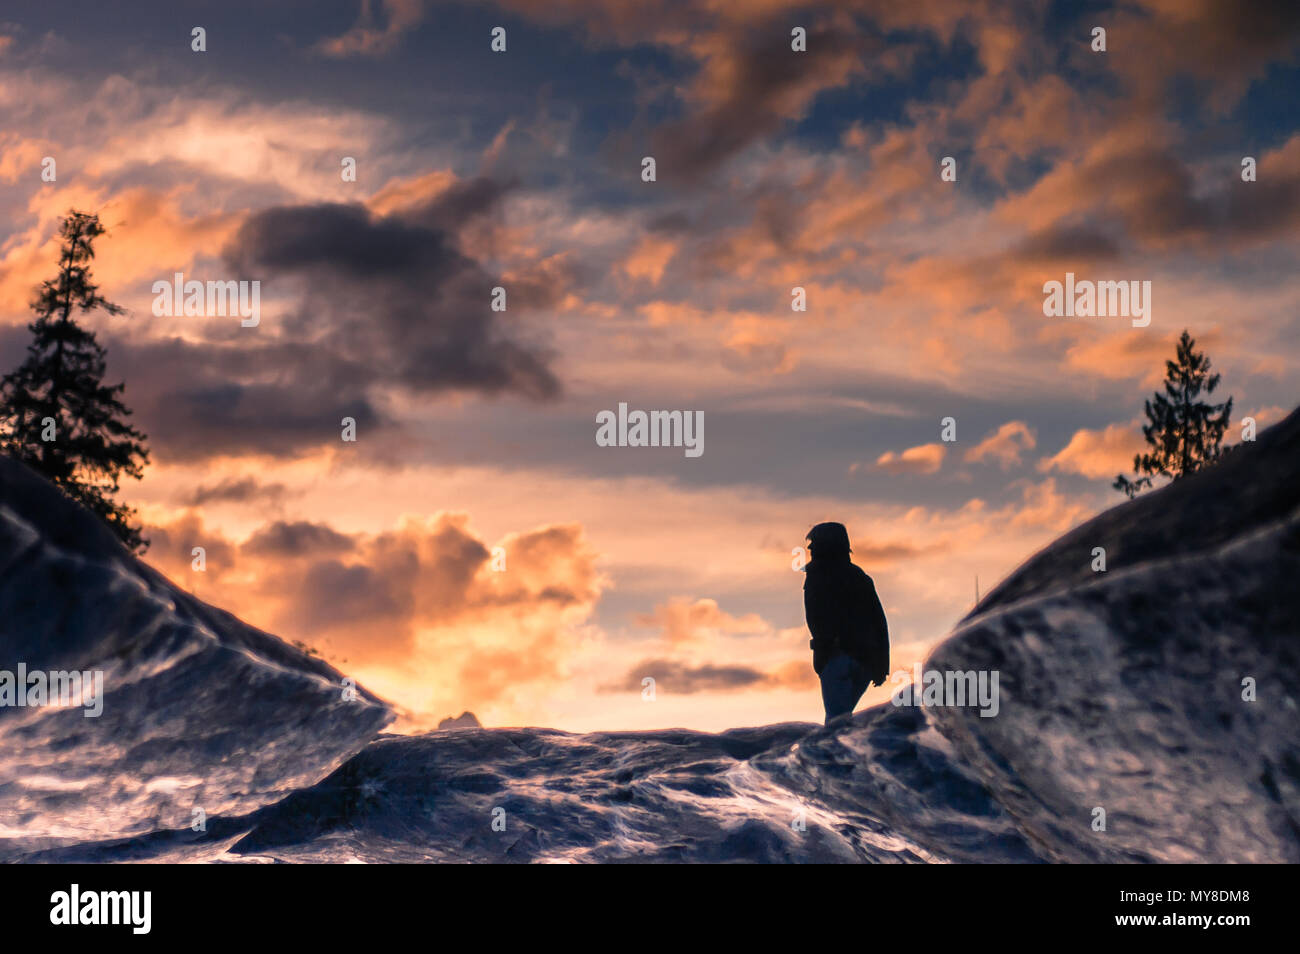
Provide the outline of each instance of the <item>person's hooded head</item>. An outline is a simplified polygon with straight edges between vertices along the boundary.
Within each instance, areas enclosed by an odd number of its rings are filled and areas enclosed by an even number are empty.
[[[820,561],[847,561],[851,552],[850,543],[846,528],[843,524],[835,522],[823,522],[814,526],[807,535],[812,559]]]

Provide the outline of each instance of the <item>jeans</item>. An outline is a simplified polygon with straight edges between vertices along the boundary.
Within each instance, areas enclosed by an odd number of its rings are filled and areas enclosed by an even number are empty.
[[[825,721],[828,725],[837,716],[851,713],[870,684],[870,679],[864,667],[847,655],[840,653],[828,660],[820,673],[822,695],[825,711]]]

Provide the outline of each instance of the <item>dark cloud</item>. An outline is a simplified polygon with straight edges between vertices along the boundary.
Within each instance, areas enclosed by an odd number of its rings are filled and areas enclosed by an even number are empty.
[[[1156,244],[1173,243],[1231,242],[1237,245],[1264,241],[1300,226],[1300,177],[1295,159],[1280,163],[1272,173],[1262,171],[1257,182],[1241,182],[1239,167],[1230,167],[1212,190],[1203,190],[1183,161],[1169,150],[1143,149],[1096,161],[1081,171],[1076,188],[1079,195],[1099,197],[1094,214],[1123,222],[1129,234],[1142,241]],[[1059,234],[1087,235],[1066,230]]]
[[[1191,75],[1200,79],[1211,98],[1234,98],[1244,91],[1251,77],[1261,74],[1272,60],[1287,58],[1300,44],[1300,5],[1291,0],[1257,0],[1248,4],[1233,0],[1140,0],[1141,10],[1133,10],[1129,18],[1119,19],[1111,34],[1120,36],[1126,48],[1141,53],[1121,60],[1120,68],[1135,74],[1150,85],[1163,86],[1177,76]]]
[[[204,576],[213,580],[221,579],[234,567],[236,556],[236,547],[219,534],[206,528],[197,514],[189,513],[168,525],[145,525],[143,535],[149,542],[148,561],[175,575],[177,579],[184,580],[197,571],[193,566],[195,547],[202,547],[204,552]]]
[[[482,213],[498,199],[503,189],[480,183],[403,214],[376,218],[362,206],[331,204],[272,208],[255,214],[244,223],[224,257],[241,276],[273,281],[286,276],[304,279],[302,306],[285,331],[314,343],[361,363],[368,373],[365,385],[387,382],[423,392],[465,390],[488,394],[512,393],[539,400],[557,397],[561,388],[543,348],[515,340],[505,326],[504,317],[490,310],[491,289],[499,282],[458,250],[449,219]]]
[[[355,546],[354,540],[323,523],[277,521],[261,528],[242,545],[242,552],[257,556],[296,557],[306,555],[320,556],[331,553],[342,553],[352,551]]]
[[[683,211],[672,211],[664,213],[653,218],[647,223],[647,227],[650,232],[673,234],[689,233],[692,228],[691,218]]]
[[[290,457],[309,448],[330,445],[340,446],[343,417],[355,419],[360,441],[377,429],[382,420],[367,391],[381,375],[354,358],[336,353],[326,344],[290,343],[273,340],[254,344],[194,341],[177,338],[139,342],[120,337],[108,345],[113,375],[128,382],[124,400],[134,411],[159,459],[189,459],[248,452]]]
[[[648,677],[655,679],[656,690],[671,694],[690,694],[712,691],[731,691],[753,687],[767,683],[770,677],[759,670],[746,666],[720,666],[709,664],[694,666],[678,661],[662,659],[649,659],[635,665],[627,673],[621,682],[602,687],[602,692],[641,692],[642,680]]]
[[[1016,245],[1011,251],[1012,257],[1023,262],[1038,262],[1075,261],[1086,262],[1110,260],[1118,257],[1119,247],[1113,238],[1099,231],[1083,227],[1053,227],[1030,235]]]
[[[405,214],[405,218],[430,228],[453,234],[463,229],[465,225],[498,209],[502,198],[516,186],[515,180],[501,181],[485,176],[458,181],[423,205]]]
[[[703,176],[749,145],[777,131],[786,121],[797,119],[821,90],[841,84],[856,67],[868,46],[866,38],[846,22],[808,29],[807,46],[816,54],[792,52],[790,30],[767,23],[741,36],[715,37],[714,64],[703,67],[694,92],[707,103],[685,117],[658,128],[653,139],[659,179],[691,181]]]
[[[456,268],[458,255],[444,232],[408,225],[394,218],[373,222],[370,212],[362,205],[324,204],[275,207],[253,214],[241,227],[232,245],[223,253],[229,265],[244,275],[265,270],[271,273],[321,266],[330,267],[350,277],[379,279],[391,275],[403,275],[418,267],[433,267],[435,274]]]
[[[413,611],[414,596],[402,581],[392,579],[381,570],[362,564],[344,564],[336,560],[322,560],[310,565],[304,575],[293,581],[296,587],[294,604],[298,613],[298,628],[311,633],[354,633],[373,627],[381,633],[406,630]]]
[[[182,499],[184,503],[191,506],[200,506],[207,503],[227,502],[232,503],[243,503],[256,502],[277,503],[284,499],[288,489],[281,483],[264,483],[252,477],[229,478],[212,485],[202,485]]]
[[[948,549],[943,545],[916,546],[904,543],[872,544],[863,544],[855,542],[852,548],[855,561],[865,565],[876,563],[894,563]]]
[[[419,590],[418,606],[425,619],[439,623],[450,622],[475,601],[475,579],[491,554],[487,545],[472,534],[464,523],[449,519],[441,519],[435,528],[421,532],[409,530],[386,533],[376,539],[372,559],[393,568],[393,573],[410,574],[412,587]]]
[[[232,318],[193,324],[197,332],[208,336],[137,341],[125,336],[109,341],[113,373],[129,382],[127,398],[161,458],[180,459],[249,452],[286,456],[340,442],[343,417],[354,418],[360,440],[392,427],[382,409],[381,390],[395,386],[426,396],[452,392],[518,396],[541,401],[557,397],[562,390],[544,346],[523,340],[511,323],[516,313],[554,303],[572,277],[558,268],[533,268],[509,282],[494,278],[459,250],[455,228],[496,208],[508,185],[481,178],[461,183],[401,213],[378,217],[361,205],[333,204],[275,207],[250,215],[223,253],[232,278],[262,281],[263,320],[256,328],[242,328]],[[298,305],[281,319],[267,315],[272,295],[298,295]],[[499,314],[490,309],[491,289],[499,283],[507,287],[509,310]],[[0,340],[6,351],[18,347],[17,330]]]

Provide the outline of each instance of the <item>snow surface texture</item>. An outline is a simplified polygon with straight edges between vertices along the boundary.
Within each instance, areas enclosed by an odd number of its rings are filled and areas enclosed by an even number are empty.
[[[103,670],[103,714],[89,719],[81,708],[0,707],[0,861],[40,848],[91,843],[165,829],[190,828],[197,807],[210,817],[247,813],[321,779],[369,742],[393,717],[387,705],[361,689],[347,702],[342,673],[196,599],[130,555],[95,517],[12,459],[0,455],[0,670]]]
[[[340,673],[182,592],[122,551],[103,528],[21,467],[0,458],[0,668],[103,668],[108,692],[102,718],[86,720],[79,710],[0,709],[0,859],[63,861],[1069,861],[1300,862],[1300,415],[1298,411],[1212,470],[1108,511],[1044,549],[990,593],[931,656],[926,669],[999,671],[999,714],[982,718],[977,708],[877,705],[832,728],[790,723],[711,734],[681,730],[575,734],[546,729],[459,729],[409,737],[379,734],[390,711],[371,695],[343,702]],[[194,806],[207,812],[207,831],[189,829]],[[1093,547],[1105,547],[1108,570],[1092,571]],[[1257,702],[1243,701],[1243,679],[1254,679]],[[1093,830],[1098,808],[1105,811],[1105,831]]]

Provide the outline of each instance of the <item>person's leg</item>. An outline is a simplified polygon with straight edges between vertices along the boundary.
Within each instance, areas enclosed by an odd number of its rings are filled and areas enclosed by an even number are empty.
[[[871,684],[870,676],[866,667],[855,660],[853,666],[853,691],[852,696],[853,700],[849,711],[853,711]]]
[[[837,654],[827,661],[820,674],[822,694],[825,712],[825,721],[827,725],[836,717],[851,712],[862,692],[854,694],[855,684],[854,672],[855,664],[851,658],[843,654]]]

